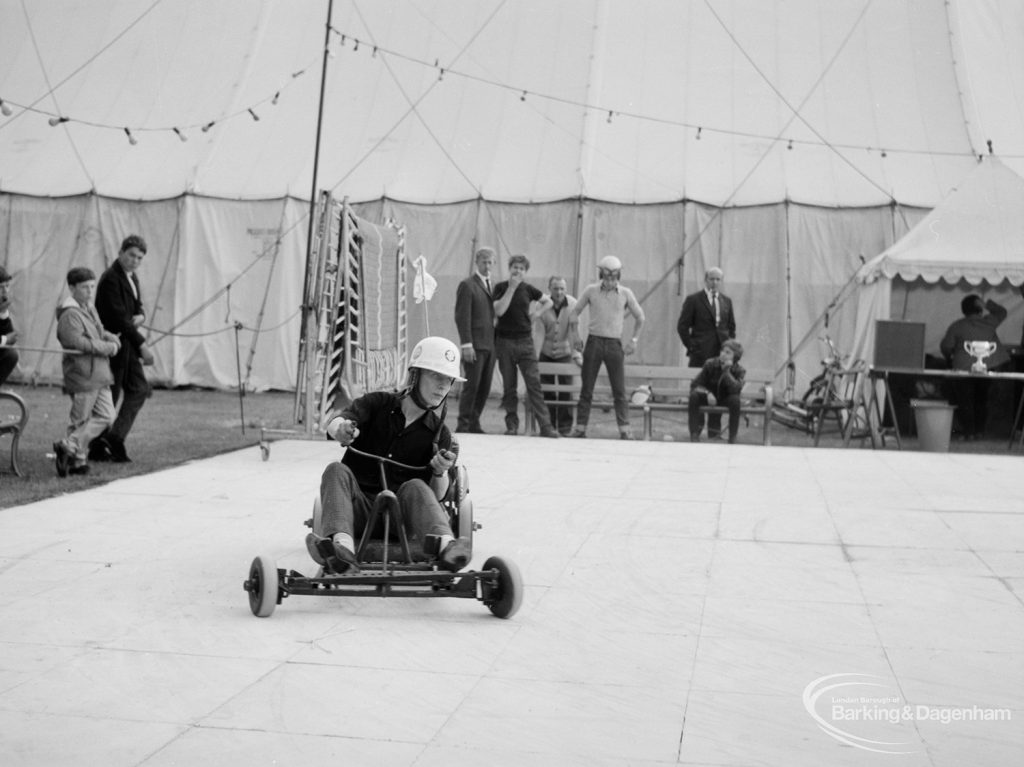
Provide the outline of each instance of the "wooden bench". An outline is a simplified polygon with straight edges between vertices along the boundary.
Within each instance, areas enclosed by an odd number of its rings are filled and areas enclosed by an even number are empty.
[[[688,413],[690,384],[700,372],[700,368],[638,364],[626,364],[625,369],[627,400],[630,411],[641,411],[643,420],[643,440],[652,440],[654,413]],[[755,415],[763,418],[763,444],[771,445],[771,418],[774,376],[771,372],[747,370],[741,415]],[[538,367],[541,376],[561,376],[570,378],[570,383],[559,383],[557,378],[542,383],[542,391],[556,395],[564,393],[569,395],[568,399],[548,402],[574,408],[578,403],[581,383],[579,366],[573,363],[539,362]],[[595,385],[592,407],[605,409],[613,406],[611,388],[603,365]],[[526,431],[533,434],[536,430],[536,423],[532,412],[526,408]],[[728,413],[725,407],[705,406],[700,409],[705,413]],[[633,396],[641,385],[650,386],[651,397]]]
[[[22,476],[18,462],[19,441],[28,421],[28,409],[23,399],[12,391],[0,391],[0,436],[11,434],[10,459],[11,469],[16,476]]]

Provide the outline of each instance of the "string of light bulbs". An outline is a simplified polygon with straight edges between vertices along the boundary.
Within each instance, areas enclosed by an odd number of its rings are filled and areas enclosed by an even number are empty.
[[[383,54],[438,71],[439,82],[449,75],[518,94],[522,103],[530,97],[574,107],[606,116],[605,121],[610,124],[618,117],[694,130],[694,139],[700,141],[704,132],[771,142],[780,141],[778,136],[768,134],[722,128],[674,120],[626,110],[614,109],[605,106],[525,89],[519,86],[490,79],[457,69],[443,66],[438,58],[431,61],[368,42],[329,25],[330,32],[339,40],[340,47],[358,53],[361,48],[371,51],[371,58]],[[183,142],[189,141],[186,131],[198,128],[204,134],[218,124],[247,114],[256,123],[261,119],[256,109],[268,103],[273,106],[277,105],[282,93],[293,80],[305,74],[308,66],[292,73],[289,82],[268,96],[230,115],[187,126],[146,127],[113,125],[61,115],[0,98],[0,116],[11,117],[14,107],[48,117],[48,124],[53,127],[66,123],[75,123],[97,128],[123,131],[132,146],[138,145],[137,134],[148,132],[171,132]],[[826,144],[821,141],[807,139],[783,137],[787,150],[793,150],[795,146],[829,147],[878,153],[884,159],[891,153],[932,156],[975,156],[970,152],[963,152],[876,147],[868,145],[837,143]],[[336,59],[336,52],[328,45],[327,56]]]
[[[883,159],[890,153],[933,156],[974,157],[973,152],[962,152],[875,147],[867,145],[836,143],[827,144],[821,141],[786,137],[781,139],[775,135],[721,128],[674,120],[626,110],[613,109],[606,106],[528,90],[516,85],[493,80],[453,68],[443,66],[438,58],[431,61],[365,41],[353,35],[342,32],[331,24],[330,31],[340,40],[340,47],[348,50],[346,43],[352,42],[351,51],[356,54],[361,48],[370,50],[372,58],[383,54],[425,67],[437,70],[439,82],[447,75],[458,77],[518,94],[520,102],[525,102],[530,97],[574,107],[599,114],[605,114],[607,123],[612,123],[614,118],[620,117],[693,130],[695,140],[700,140],[704,132],[771,142],[784,141],[788,150],[792,150],[798,145],[878,152]],[[328,54],[331,58],[335,57],[334,51],[329,49]]]
[[[48,124],[53,128],[66,123],[72,123],[97,128],[122,131],[132,146],[139,145],[138,133],[172,133],[182,142],[188,142],[188,131],[199,129],[204,134],[219,123],[226,122],[240,116],[247,115],[255,122],[259,122],[261,118],[256,109],[265,105],[276,106],[282,95],[294,80],[305,74],[309,66],[299,70],[291,73],[289,81],[275,91],[272,96],[268,96],[232,114],[200,123],[185,125],[160,127],[122,126],[88,120],[50,112],[31,105],[25,105],[0,98],[0,116],[11,117],[14,113],[14,108],[47,117]]]

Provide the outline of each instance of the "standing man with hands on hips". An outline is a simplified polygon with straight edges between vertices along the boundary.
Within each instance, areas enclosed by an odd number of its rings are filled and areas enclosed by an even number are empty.
[[[614,410],[620,438],[626,440],[633,439],[629,424],[629,412],[625,389],[625,357],[635,352],[645,320],[645,315],[632,290],[620,284],[623,263],[616,257],[608,254],[598,262],[599,282],[587,286],[570,312],[569,320],[575,348],[582,351],[581,388],[577,409],[576,427],[570,435],[575,438],[585,438],[592,402],[594,388],[601,364],[605,365],[613,395]],[[578,320],[582,310],[589,307],[588,338],[584,346],[578,332]],[[634,322],[633,336],[623,347],[622,338],[626,313],[633,315]]]

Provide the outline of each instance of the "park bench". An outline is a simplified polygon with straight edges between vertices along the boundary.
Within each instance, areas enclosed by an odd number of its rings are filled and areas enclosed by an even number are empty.
[[[641,364],[626,364],[625,369],[627,400],[631,411],[639,411],[642,415],[642,438],[648,441],[652,439],[655,414],[687,413],[691,381],[700,373],[700,368]],[[771,418],[774,376],[771,372],[748,370],[742,398],[741,415],[748,417],[752,415],[762,417],[762,440],[764,445],[771,445]],[[556,395],[560,393],[568,394],[570,398],[561,400],[557,404],[574,407],[578,404],[581,383],[579,366],[570,362],[538,362],[540,375],[569,377],[569,383],[558,383],[558,378],[542,382],[542,391]],[[603,365],[594,388],[592,408],[608,409],[613,406],[611,388]],[[527,433],[536,432],[536,423],[531,411],[527,407],[526,420]],[[727,413],[726,407],[706,406],[700,409],[705,413]],[[640,391],[641,386],[649,386],[649,394]]]
[[[18,461],[19,441],[28,421],[28,409],[23,399],[12,391],[0,391],[0,436],[11,435],[10,456],[10,463],[11,469],[15,475],[22,476]]]

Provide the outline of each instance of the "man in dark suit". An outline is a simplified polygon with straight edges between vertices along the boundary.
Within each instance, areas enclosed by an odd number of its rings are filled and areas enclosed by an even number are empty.
[[[736,326],[731,299],[719,292],[725,275],[719,267],[712,267],[705,274],[705,289],[687,296],[684,300],[677,326],[678,334],[687,352],[689,367],[701,368],[708,359],[716,358],[720,353],[723,341],[736,338]],[[708,436],[714,438],[721,434],[721,414],[710,414],[708,420]]]
[[[143,238],[137,235],[129,235],[122,243],[117,259],[102,275],[97,286],[95,305],[105,329],[119,336],[121,343],[120,350],[110,361],[114,382],[111,388],[115,405],[120,399],[117,417],[113,424],[90,444],[89,459],[100,461],[129,462],[124,441],[151,390],[142,366],[153,364],[153,355],[139,329],[145,318],[139,282],[135,273],[146,254],[147,246]]]
[[[457,289],[455,308],[455,320],[460,340],[465,380],[459,398],[459,406],[456,432],[484,433],[479,420],[490,392],[495,363],[494,348],[494,333],[495,315],[492,296],[493,285],[491,273],[497,256],[492,248],[482,247],[475,254],[475,273],[461,282]]]

